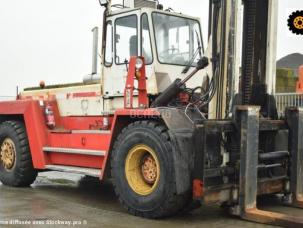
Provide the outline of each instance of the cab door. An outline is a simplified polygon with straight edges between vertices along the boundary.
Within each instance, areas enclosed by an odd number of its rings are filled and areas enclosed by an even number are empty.
[[[103,94],[108,97],[116,97],[123,96],[126,80],[127,74],[128,64],[127,64],[131,56],[139,56],[139,30],[138,30],[140,22],[139,19],[140,11],[137,10],[122,14],[119,14],[110,18],[112,19],[108,21],[108,32],[112,34],[111,40],[113,41],[111,45],[109,42],[110,38],[108,33],[107,44],[105,54],[105,62],[103,72]]]

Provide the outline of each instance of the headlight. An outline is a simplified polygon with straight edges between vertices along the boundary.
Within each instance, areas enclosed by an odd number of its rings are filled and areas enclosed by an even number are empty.
[[[137,58],[136,61],[136,66],[135,66],[137,70],[140,70],[142,68],[143,64],[143,60],[141,58]]]

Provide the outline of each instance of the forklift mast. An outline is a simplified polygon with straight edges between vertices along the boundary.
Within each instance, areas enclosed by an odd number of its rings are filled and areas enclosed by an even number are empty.
[[[275,110],[274,99],[271,95],[275,93],[276,50],[277,40],[276,36],[277,28],[277,16],[278,2],[270,0],[250,0],[240,1],[236,0],[226,1],[210,0],[209,27],[209,37],[212,42],[212,54],[213,76],[220,78],[218,84],[217,93],[210,107],[210,113],[216,113],[211,116],[216,119],[230,116],[235,105],[258,105],[262,107],[262,112],[265,117],[277,118]],[[262,99],[266,96],[266,100]],[[262,96],[257,96],[262,93]]]
[[[276,35],[277,27],[277,7],[278,1],[270,0],[248,0],[238,1],[210,0],[209,38],[212,42],[212,67],[213,77],[217,78],[217,92],[210,106],[210,112],[214,120],[205,120],[196,125],[197,131],[203,138],[201,152],[202,156],[196,156],[195,177],[195,183],[202,179],[204,194],[204,202],[209,200],[217,194],[222,197],[230,191],[225,192],[230,183],[235,183],[229,200],[225,202],[231,213],[250,221],[288,227],[302,227],[303,219],[289,215],[260,210],[257,207],[257,195],[282,194],[281,202],[289,206],[303,208],[302,162],[303,148],[302,142],[303,128],[303,110],[296,107],[286,108],[285,119],[278,120],[275,98],[271,95],[275,92]],[[224,150],[217,148],[217,154],[225,154],[215,163],[209,159],[207,164],[207,158],[215,155],[215,145],[222,141],[222,134]],[[221,171],[225,175],[225,179],[214,177],[214,170],[208,172],[221,162],[224,164]],[[219,194],[214,189],[218,182],[222,184]],[[234,169],[233,175],[229,175],[229,168]],[[204,161],[204,167],[198,164]],[[196,184],[193,191],[198,190]]]

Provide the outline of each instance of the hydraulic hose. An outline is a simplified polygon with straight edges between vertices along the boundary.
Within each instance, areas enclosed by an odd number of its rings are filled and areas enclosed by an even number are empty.
[[[208,66],[209,62],[207,57],[203,57],[198,61],[197,66],[194,71],[190,74],[184,79],[183,80],[179,79],[177,79],[161,94],[160,94],[152,104],[151,106],[152,108],[165,106],[169,104],[172,100],[176,98],[178,94],[184,90],[186,88],[185,83],[190,79],[199,71],[203,69]]]

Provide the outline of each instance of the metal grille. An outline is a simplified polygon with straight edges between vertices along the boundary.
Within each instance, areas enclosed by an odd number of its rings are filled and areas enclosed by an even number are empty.
[[[275,95],[276,103],[279,116],[281,117],[284,115],[285,109],[285,108],[290,107],[303,107],[303,92],[302,94],[294,93],[278,93],[276,94]]]
[[[145,7],[150,8],[156,8],[156,4],[158,4],[154,1],[140,0],[134,0],[134,7],[137,8],[141,8]]]

